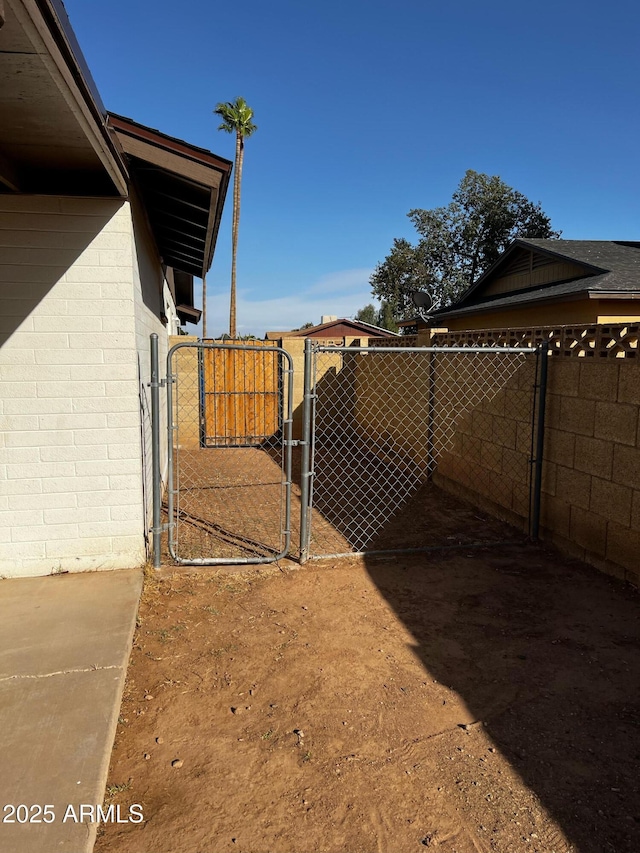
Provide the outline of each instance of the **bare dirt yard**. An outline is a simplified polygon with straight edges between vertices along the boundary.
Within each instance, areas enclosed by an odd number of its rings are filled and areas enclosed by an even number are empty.
[[[640,850],[640,642],[638,594],[620,582],[523,542],[402,557],[315,562],[233,574],[226,570],[163,571],[147,579],[109,775],[108,803],[143,805],[144,824],[108,824],[100,833],[95,853],[409,853],[427,848],[450,853],[636,853]]]

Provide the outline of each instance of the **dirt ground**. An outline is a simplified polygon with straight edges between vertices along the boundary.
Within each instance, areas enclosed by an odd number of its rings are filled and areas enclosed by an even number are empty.
[[[515,531],[471,505],[464,503],[433,485],[422,471],[385,460],[358,441],[345,439],[350,455],[350,467],[345,469],[340,448],[316,453],[315,504],[310,516],[311,530],[309,552],[313,557],[376,550],[401,550],[512,539]],[[286,528],[282,453],[275,448],[181,449],[176,455],[178,493],[175,520],[175,555],[180,559],[237,559],[272,558],[286,550],[283,532]],[[290,555],[299,556],[300,526],[300,452],[293,453],[290,519]]]
[[[165,570],[147,580],[109,775],[108,803],[143,805],[144,824],[108,824],[99,834],[95,853],[408,853],[430,848],[447,853],[632,853],[640,852],[640,660],[639,595],[620,582],[523,542],[384,559],[356,558],[279,566],[237,574],[222,570]]]

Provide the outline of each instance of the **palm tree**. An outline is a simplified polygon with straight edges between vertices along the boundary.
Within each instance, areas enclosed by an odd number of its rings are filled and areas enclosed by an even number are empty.
[[[232,339],[236,339],[236,266],[238,233],[240,214],[240,204],[241,184],[244,150],[244,138],[250,136],[257,130],[257,126],[252,122],[253,111],[242,97],[238,97],[232,102],[218,103],[214,111],[223,120],[218,129],[230,133],[236,134],[232,231],[232,260],[231,281],[229,334]]]

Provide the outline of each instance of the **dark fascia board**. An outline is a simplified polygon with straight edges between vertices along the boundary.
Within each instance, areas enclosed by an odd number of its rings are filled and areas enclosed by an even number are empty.
[[[107,127],[107,112],[71,25],[62,0],[34,0],[50,33],[67,64],[72,76],[96,122],[112,156],[113,156],[126,182],[129,178],[125,162]]]
[[[461,308],[467,302],[469,297],[480,288],[517,249],[525,249],[543,254],[553,258],[564,259],[583,266],[587,269],[592,270],[594,275],[610,271],[589,263],[572,258],[559,251],[532,245],[526,239],[520,238],[516,238],[505,250],[502,254],[487,271],[485,271],[475,283],[470,286],[457,303]],[[432,312],[435,314],[441,313],[439,312]]]
[[[185,305],[181,304],[175,307],[179,318],[183,322],[188,322],[196,324],[199,322],[202,315],[202,311],[193,307],[192,305]]]
[[[194,161],[214,168],[223,173],[230,173],[233,166],[233,162],[219,156],[208,150],[191,144],[183,140],[164,133],[158,130],[141,124],[130,118],[111,112],[107,113],[111,125],[117,130],[129,134],[156,146],[186,157]]]

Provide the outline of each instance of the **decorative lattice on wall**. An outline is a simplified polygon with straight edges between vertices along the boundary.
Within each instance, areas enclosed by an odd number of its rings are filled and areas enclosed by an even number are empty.
[[[450,332],[437,332],[432,335],[431,344],[437,346],[530,347],[535,348],[545,341],[549,342],[552,355],[565,357],[598,358],[638,358],[640,331],[640,324],[616,324],[612,325],[538,327],[534,328],[479,330]]]
[[[419,346],[418,337],[417,335],[404,335],[400,336],[395,336],[387,338],[370,338],[368,344],[371,347],[383,348],[398,347],[414,347]],[[367,345],[364,340],[361,345]]]

